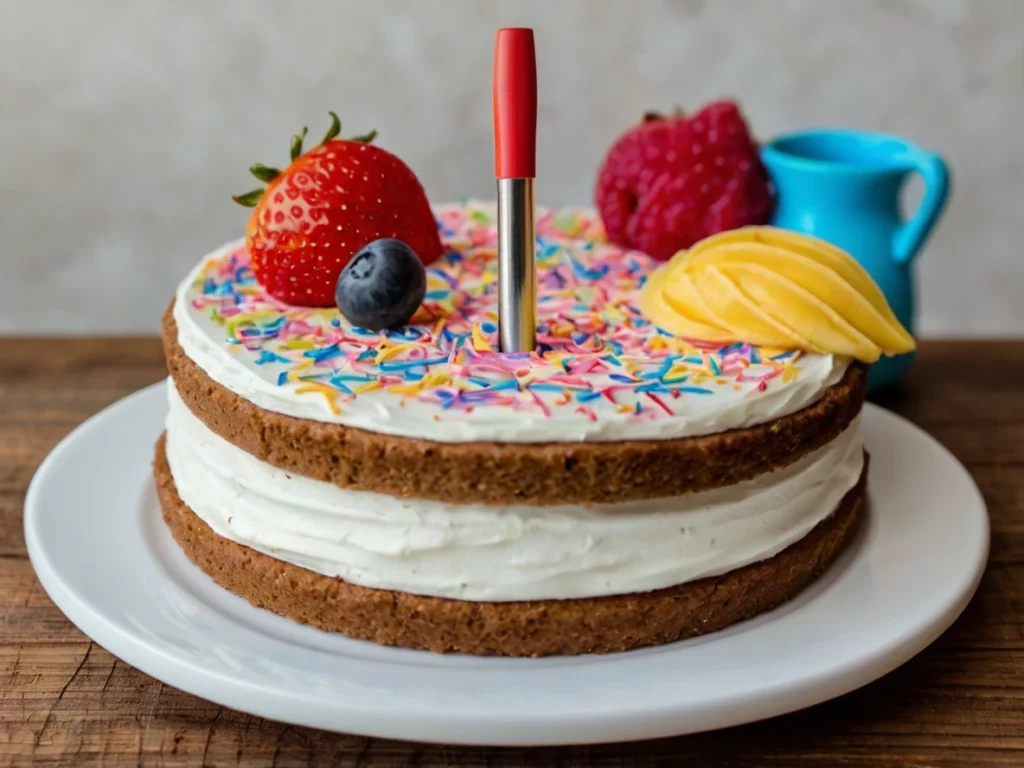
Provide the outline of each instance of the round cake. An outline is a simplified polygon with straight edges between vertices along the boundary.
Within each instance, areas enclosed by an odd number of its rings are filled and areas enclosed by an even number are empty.
[[[427,267],[426,298],[407,326],[379,332],[352,326],[337,309],[299,307],[274,298],[255,280],[251,255],[242,242],[228,245],[203,258],[181,284],[162,324],[169,371],[169,414],[154,466],[164,518],[187,557],[222,586],[257,605],[300,622],[377,643],[436,651],[523,656],[622,651],[717,630],[788,601],[827,568],[850,540],[863,511],[867,462],[857,425],[866,387],[866,366],[845,356],[739,343],[703,343],[656,326],[640,310],[640,292],[657,265],[651,257],[606,243],[596,214],[578,209],[538,210],[538,347],[533,353],[497,353],[496,214],[493,204],[469,202],[435,208],[444,254]]]

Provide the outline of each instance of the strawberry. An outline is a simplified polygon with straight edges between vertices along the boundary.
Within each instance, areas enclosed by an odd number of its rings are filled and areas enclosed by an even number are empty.
[[[642,123],[623,134],[612,146],[600,167],[595,194],[596,200],[609,240],[622,246],[646,252],[663,261],[705,237],[727,229],[768,222],[774,207],[774,192],[738,106],[731,102],[717,102],[688,117],[678,113],[672,116],[646,115]]]
[[[423,189],[413,172],[397,157],[371,144],[377,132],[349,140],[336,138],[342,129],[338,117],[331,111],[332,123],[322,143],[304,154],[301,149],[306,130],[292,138],[291,163],[283,171],[255,163],[249,171],[268,186],[233,198],[240,204],[255,207],[247,227],[246,242],[256,279],[273,297],[290,304],[318,307],[333,307],[337,279],[350,260],[368,243],[383,238],[395,238],[407,244],[427,265],[443,253],[436,222]]]

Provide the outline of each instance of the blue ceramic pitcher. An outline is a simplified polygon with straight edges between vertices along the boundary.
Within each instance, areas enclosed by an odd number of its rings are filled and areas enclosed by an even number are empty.
[[[903,139],[889,135],[857,131],[828,129],[807,131],[781,136],[762,148],[762,159],[777,189],[778,199],[773,225],[818,236],[846,250],[864,266],[882,290],[898,319],[913,335],[915,294],[912,263],[941,215],[949,187],[948,168],[942,158]],[[912,353],[892,358],[884,358],[870,368],[869,383],[873,392],[897,382],[914,358]],[[917,171],[925,180],[925,192],[917,213],[905,222],[899,211],[899,193],[907,177]]]

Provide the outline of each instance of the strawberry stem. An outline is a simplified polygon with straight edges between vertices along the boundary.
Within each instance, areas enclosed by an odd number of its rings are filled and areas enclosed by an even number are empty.
[[[281,175],[282,170],[255,162],[249,169],[251,174],[264,183],[270,183]],[[231,197],[235,202],[246,207],[255,207],[263,196],[265,189],[259,188],[243,194]],[[290,150],[290,157],[292,162],[296,161],[303,153],[303,144],[308,132],[308,128],[304,126],[301,132],[292,136]],[[325,136],[318,146],[322,146],[335,139],[339,136],[341,129],[341,121],[335,112],[329,111],[331,123]],[[373,130],[368,133],[347,140],[354,142],[371,143],[377,135],[377,131]]]
[[[353,137],[348,141],[363,143],[371,143],[377,135],[377,131],[374,129],[369,132],[369,133],[354,137]]]
[[[246,193],[231,197],[235,202],[245,207],[255,207],[263,195],[265,190],[262,188],[258,188]]]
[[[308,131],[308,127],[304,126],[300,134],[293,135],[291,142],[290,155],[291,160],[294,161],[302,154],[303,143]]]
[[[275,168],[269,167],[261,163],[255,163],[249,169],[251,174],[261,181],[268,183],[272,181],[280,175],[281,171]]]
[[[336,113],[332,111],[329,111],[329,115],[331,116],[332,120],[331,124],[324,138],[320,143],[320,145],[324,145],[338,136],[341,130],[341,122]]]

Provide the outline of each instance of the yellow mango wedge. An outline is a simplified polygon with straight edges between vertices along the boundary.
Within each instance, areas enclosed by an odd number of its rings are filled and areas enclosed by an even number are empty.
[[[796,333],[783,321],[775,318],[747,296],[730,279],[713,265],[691,274],[695,288],[720,322],[726,323],[737,339],[760,345],[774,345],[789,348],[805,348],[813,343]]]
[[[914,349],[914,339],[899,323],[883,295],[866,271],[844,251],[817,238],[771,227],[747,227],[709,237],[677,255],[648,278],[640,297],[640,310],[653,323],[674,334],[702,341],[721,342],[743,341],[765,346],[834,353],[873,363],[883,355],[901,354]]]

